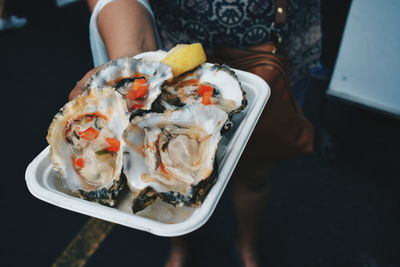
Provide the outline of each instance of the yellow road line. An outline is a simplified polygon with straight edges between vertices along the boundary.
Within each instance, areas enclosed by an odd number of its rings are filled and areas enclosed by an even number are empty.
[[[81,267],[85,265],[88,260],[96,251],[99,247],[102,241],[105,239],[112,229],[115,224],[94,218],[91,218],[85,224],[80,231],[68,245],[64,250],[57,260],[52,264],[52,267]]]

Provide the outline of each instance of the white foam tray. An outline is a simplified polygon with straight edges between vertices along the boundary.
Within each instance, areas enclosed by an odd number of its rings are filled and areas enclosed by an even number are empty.
[[[244,114],[234,128],[234,133],[222,140],[225,144],[221,145],[218,153],[219,167],[219,173],[217,181],[199,208],[173,208],[169,205],[160,203],[153,211],[144,211],[134,215],[130,210],[131,199],[128,192],[124,194],[119,204],[115,207],[109,207],[77,198],[69,194],[63,188],[60,179],[52,169],[50,160],[49,147],[43,150],[27,167],[25,178],[29,190],[35,197],[59,207],[129,227],[145,231],[161,236],[179,236],[194,231],[203,225],[211,216],[229,180],[262,111],[270,95],[270,88],[262,79],[257,76],[247,72],[236,70],[235,71],[247,94],[248,104]],[[154,216],[154,212],[161,212],[164,217]]]

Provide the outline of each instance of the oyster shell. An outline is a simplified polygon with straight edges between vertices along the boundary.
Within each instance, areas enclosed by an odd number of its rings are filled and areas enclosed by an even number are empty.
[[[167,110],[163,113],[150,113],[140,117],[135,117],[123,135],[126,146],[124,156],[124,171],[134,199],[132,207],[133,212],[138,212],[158,199],[177,206],[185,205],[195,207],[200,204],[210,189],[216,177],[215,158],[218,145],[221,136],[220,131],[228,117],[227,113],[214,106],[207,106],[200,104],[192,104],[175,111]]]
[[[205,63],[194,70],[181,75],[176,78],[162,87],[161,103],[168,109],[175,109],[183,106],[187,104],[198,103],[202,103],[206,105],[215,105],[231,115],[244,109],[247,103],[244,90],[242,89],[239,81],[235,74],[228,66],[224,65]]]
[[[70,190],[82,198],[111,206],[115,204],[115,199],[126,183],[125,178],[121,177],[122,161],[122,151],[123,141],[121,137],[124,130],[129,123],[127,110],[123,98],[110,87],[105,87],[100,90],[92,88],[66,104],[54,118],[48,130],[47,140],[51,147],[51,159],[54,169],[61,175],[65,188]]]
[[[121,94],[124,96],[129,111],[134,111],[139,109],[144,110],[149,110],[156,99],[157,99],[161,92],[161,85],[168,79],[172,78],[172,72],[169,66],[160,62],[156,61],[138,59],[131,57],[122,57],[108,62],[95,73],[92,76],[87,83],[87,88],[96,88],[100,89],[105,86],[111,86]]]
[[[138,54],[133,57],[144,61],[155,61],[160,62],[165,58],[168,53],[168,52],[162,50],[158,50],[156,51],[151,51]]]

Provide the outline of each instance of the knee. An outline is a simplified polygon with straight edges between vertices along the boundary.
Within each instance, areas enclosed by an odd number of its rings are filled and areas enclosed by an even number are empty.
[[[259,162],[243,162],[243,161],[238,164],[233,177],[235,186],[243,189],[244,190],[255,192],[259,191],[263,191],[269,188],[271,184],[271,176],[272,170],[275,164],[275,161],[265,161],[261,163]]]
[[[234,176],[234,186],[239,188],[237,189],[241,190],[240,189],[253,192],[258,192],[268,190],[271,184],[271,176],[270,172],[264,172],[250,171],[246,173],[244,173],[240,172]]]

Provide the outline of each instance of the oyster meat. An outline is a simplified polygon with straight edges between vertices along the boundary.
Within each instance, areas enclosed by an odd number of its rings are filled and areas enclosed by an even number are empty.
[[[124,171],[134,199],[132,209],[135,213],[143,209],[158,199],[162,200],[175,206],[187,206],[196,207],[200,204],[212,186],[216,176],[215,160],[218,144],[221,137],[220,131],[228,117],[227,113],[214,106],[207,106],[200,104],[191,104],[174,111],[166,110],[162,113],[149,113],[141,117],[135,117],[123,134],[125,144],[124,163]]]
[[[193,70],[195,71],[188,72],[177,77],[170,82],[166,83],[162,88],[161,104],[168,109],[175,109],[183,106],[187,104],[197,103],[201,103],[205,105],[215,105],[231,115],[244,109],[247,104],[245,93],[242,89],[239,81],[235,74],[228,66],[224,65],[206,63]]]
[[[139,109],[144,110],[149,110],[156,99],[157,99],[161,92],[161,87],[164,82],[172,77],[172,73],[171,68],[167,65],[157,61],[144,60],[131,57],[122,57],[108,62],[92,75],[87,84],[87,88],[98,88],[100,89],[105,86],[111,86],[121,94],[123,95],[126,101],[128,110],[132,112]]]
[[[100,90],[93,88],[89,89],[75,99],[67,103],[54,118],[49,128],[47,140],[51,147],[51,158],[54,168],[60,175],[66,188],[72,191],[82,198],[111,206],[115,204],[115,199],[126,183],[125,178],[121,176],[122,164],[122,149],[123,145],[122,134],[128,125],[128,112],[123,98],[110,87],[105,87]]]

